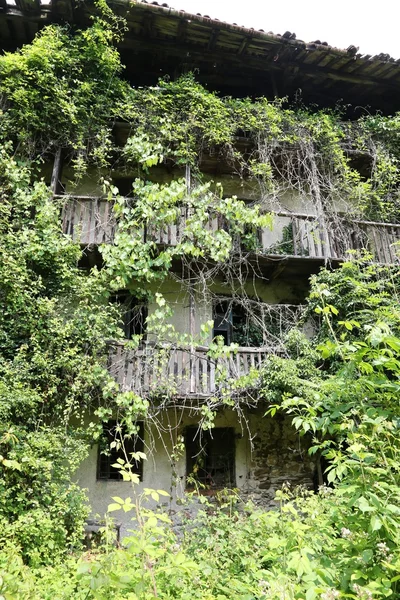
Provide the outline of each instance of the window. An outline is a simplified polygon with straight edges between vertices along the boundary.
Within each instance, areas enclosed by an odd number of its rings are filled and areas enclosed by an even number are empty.
[[[299,327],[304,307],[300,305],[286,304],[268,304],[248,297],[241,299],[231,299],[227,297],[216,298],[213,303],[213,318],[214,322],[213,337],[222,336],[226,345],[236,343],[241,347],[277,346],[281,343],[285,335],[294,327]]]
[[[187,485],[190,486],[190,478],[194,479],[198,482],[212,489],[231,488],[235,487],[235,433],[233,428],[215,428],[208,432],[201,431],[196,427],[188,427],[186,431],[185,441],[186,451],[186,461]]]
[[[118,178],[113,178],[113,185],[115,185],[118,189],[120,195],[126,197],[132,197],[133,195],[133,187],[134,179],[129,177],[122,177]]]
[[[230,345],[233,337],[233,323],[232,302],[225,300],[217,300],[213,306],[213,318],[214,322],[213,337],[222,336],[224,340],[224,345]]]
[[[139,335],[144,336],[146,331],[146,321],[148,314],[147,302],[139,299],[127,292],[123,291],[124,292],[119,292],[110,297],[110,302],[120,305],[121,311],[121,324],[124,331],[124,335],[126,339],[131,339],[135,335]]]
[[[240,302],[230,299],[217,299],[213,306],[213,318],[214,322],[213,337],[222,336],[224,340],[224,345],[229,345],[233,342],[238,344],[243,347],[260,347],[263,343],[263,331],[260,323],[259,312],[253,301],[251,305],[251,314]]]
[[[143,461],[136,461],[131,457],[131,452],[144,452],[144,427],[143,422],[137,422],[138,432],[136,435],[128,436],[124,429],[117,425],[116,420],[111,420],[103,425],[103,434],[99,446],[97,470],[97,479],[102,480],[121,480],[122,477],[118,469],[112,465],[116,463],[119,457],[125,461],[127,456],[132,466],[131,468],[132,472],[138,474],[141,480],[143,475]],[[116,446],[111,448],[110,447],[111,442],[116,442]]]

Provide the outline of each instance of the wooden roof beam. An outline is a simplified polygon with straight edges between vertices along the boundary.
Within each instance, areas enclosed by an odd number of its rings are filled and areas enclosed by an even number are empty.
[[[41,8],[39,0],[16,0],[16,5],[18,9],[22,12],[30,13],[35,12],[40,12]]]
[[[146,37],[146,38],[150,38],[154,37],[154,23],[155,17],[154,19],[154,14],[148,13],[150,14],[147,14],[143,21],[143,30]]]
[[[213,29],[210,36],[208,44],[208,50],[214,50],[220,31],[217,29]]]
[[[386,86],[398,89],[400,86],[400,82],[391,82],[379,79],[372,76],[359,75],[340,71],[341,70],[327,69],[328,68],[299,64],[299,75],[305,73],[311,76],[319,76],[328,78],[335,81],[341,81],[356,84],[378,86]]]
[[[242,41],[237,51],[237,55],[241,55],[245,53],[248,47],[252,40],[252,36],[245,36]]]
[[[177,38],[180,43],[184,43],[186,40],[186,33],[187,31],[188,23],[187,19],[181,19],[179,22],[177,34]]]
[[[168,41],[156,38],[152,40],[137,37],[134,41],[125,39],[121,46],[127,48],[135,48],[153,50],[155,42],[160,49],[168,50],[171,56],[182,55],[190,55],[192,59],[198,59],[204,62],[224,63],[225,69],[229,65],[244,67],[248,70],[259,70],[267,74],[270,70],[283,71],[287,68],[296,68],[298,78],[305,74],[314,77],[328,78],[332,80],[368,86],[378,86],[400,90],[400,81],[392,81],[384,80],[371,76],[348,73],[330,68],[308,65],[292,60],[279,61],[267,60],[265,58],[253,56],[245,58],[240,55],[219,48],[217,52],[192,45],[188,41],[184,44],[172,44]]]

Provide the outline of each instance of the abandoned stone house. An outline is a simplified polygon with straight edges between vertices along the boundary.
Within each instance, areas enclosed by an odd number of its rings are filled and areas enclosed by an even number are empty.
[[[205,291],[185,286],[173,276],[151,290],[162,293],[171,308],[170,322],[178,333],[200,335],[203,323],[214,322],[200,345],[189,349],[175,345],[167,350],[145,335],[147,318],[157,311],[157,302],[142,303],[135,296],[134,286],[113,298],[122,305],[125,337],[142,335],[144,340],[138,350],[126,349],[123,343],[110,345],[109,370],[123,389],[160,395],[157,430],[140,422],[137,438],[129,442],[134,448],[149,453],[148,460],[136,465],[142,487],[169,490],[175,500],[190,486],[193,470],[206,491],[237,487],[242,495],[252,495],[257,501],[272,502],[275,491],[286,481],[313,487],[317,470],[288,420],[264,417],[266,407],[252,399],[239,411],[226,408],[217,412],[214,431],[199,436],[197,426],[203,401],[218,395],[221,382],[218,376],[218,362],[208,356],[209,343],[220,335],[226,345],[237,343],[237,351],[224,361],[230,377],[247,376],[279,345],[280,337],[296,323],[307,292],[309,276],[325,265],[338,266],[348,249],[368,248],[380,264],[398,261],[395,244],[400,238],[400,224],[359,221],[340,234],[330,229],[313,200],[286,189],[279,200],[279,206],[271,205],[273,227],[259,230],[256,262],[257,269],[241,283],[247,305],[227,287],[223,272],[215,276]],[[303,102],[329,107],[339,100],[391,113],[396,107],[396,95],[400,90],[400,65],[385,55],[360,57],[354,47],[342,51],[318,41],[307,45],[288,32],[281,36],[175,10],[162,3],[139,1],[133,4],[112,0],[113,9],[128,19],[128,32],[119,46],[127,77],[135,86],[155,85],[160,75],[174,77],[192,70],[200,82],[213,90],[234,96],[295,97],[300,88]],[[64,231],[83,246],[86,267],[96,263],[99,244],[112,244],[116,226],[110,203],[105,199],[96,174],[89,173],[77,188],[70,188],[68,170],[59,153],[45,175],[55,195],[65,197],[62,219]],[[42,25],[54,22],[70,22],[82,27],[89,22],[90,3],[75,4],[72,0],[0,0],[0,30],[3,49],[13,49],[31,40]],[[111,496],[129,495],[129,488],[112,465],[118,457],[117,449],[108,456],[94,446],[77,474],[80,485],[88,488],[93,514],[104,515]],[[225,195],[234,195],[248,202],[255,200],[260,190],[250,182],[242,182],[228,165],[211,156],[204,156],[201,166],[205,178],[222,184]],[[180,239],[180,220],[159,231],[146,232],[161,246],[175,245]],[[113,174],[114,182],[123,196],[131,194],[133,174]],[[175,403],[163,406],[162,389],[173,384]],[[171,177],[161,166],[152,170],[152,180],[162,182]],[[129,134],[124,123],[116,123],[115,134],[122,144]],[[179,438],[183,447],[173,466],[171,456]],[[209,222],[211,232],[223,226],[216,219]],[[112,435],[113,421],[104,435]],[[201,450],[203,458],[200,465],[196,462]],[[179,169],[172,176],[181,176]]]

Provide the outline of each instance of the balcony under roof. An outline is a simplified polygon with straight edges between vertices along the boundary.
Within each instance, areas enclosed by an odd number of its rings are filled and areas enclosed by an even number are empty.
[[[302,101],[330,107],[339,101],[356,106],[368,106],[372,109],[379,109],[389,115],[399,108],[398,95],[400,91],[400,60],[395,60],[385,53],[373,56],[359,54],[356,45],[341,50],[319,40],[308,43],[298,40],[290,31],[281,35],[231,24],[199,14],[194,15],[181,10],[175,10],[164,3],[122,0],[109,0],[110,5],[116,13],[127,18],[128,31],[120,45],[122,60],[126,67],[125,74],[134,85],[155,84],[160,76],[167,75],[174,78],[183,72],[194,71],[200,82],[221,93],[239,96],[287,96],[292,99],[301,91]],[[72,0],[0,0],[0,38],[3,49],[11,50],[31,41],[40,29],[50,23],[69,23],[81,28],[88,26],[94,10],[93,2],[76,2]]]

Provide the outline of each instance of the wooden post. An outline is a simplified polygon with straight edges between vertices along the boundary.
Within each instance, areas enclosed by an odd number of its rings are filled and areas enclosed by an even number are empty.
[[[62,151],[61,147],[58,147],[55,154],[52,173],[50,185],[51,191],[52,189],[53,194],[57,194],[60,189],[61,178],[62,168]]]
[[[328,263],[332,255],[330,245],[330,238],[325,217],[324,206],[318,183],[318,171],[314,156],[311,159],[311,170],[312,174],[311,187],[311,193],[316,202],[317,214],[317,221],[321,234],[322,249],[325,265]]]
[[[189,266],[188,271],[189,306],[189,333],[192,341],[195,335],[195,291],[191,279],[191,266]],[[195,350],[193,345],[191,342],[190,351],[190,393],[195,393],[196,391],[195,357]],[[185,172],[185,176],[187,193],[190,194],[191,182],[191,170],[189,165],[186,165]]]
[[[189,165],[186,165],[185,170],[185,176],[187,191],[188,195],[190,193],[191,183],[191,170]]]
[[[193,343],[193,339],[195,335],[195,297],[194,288],[192,284],[189,270],[189,279],[188,283],[189,289],[189,333],[191,337],[190,354],[190,393],[196,393],[196,385],[195,366],[196,368],[195,349]]]

